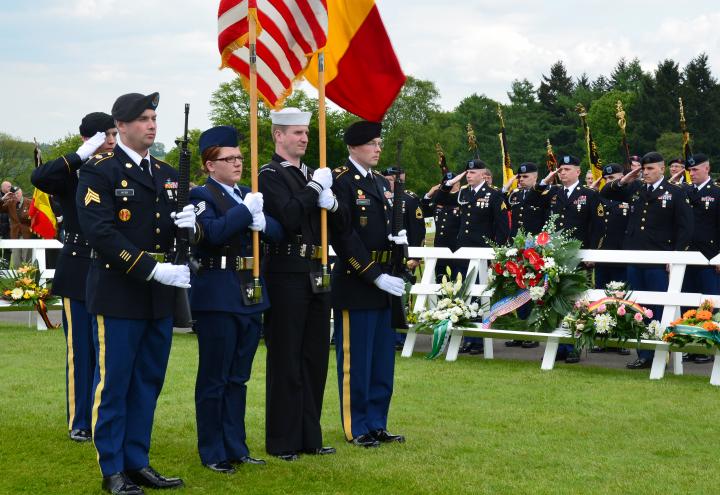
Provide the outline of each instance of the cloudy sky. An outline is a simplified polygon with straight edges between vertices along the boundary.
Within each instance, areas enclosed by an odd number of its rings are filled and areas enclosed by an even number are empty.
[[[77,130],[80,118],[91,111],[109,111],[116,97],[126,92],[161,92],[158,140],[170,147],[175,136],[181,133],[183,102],[191,103],[191,127],[208,127],[209,95],[220,83],[234,78],[232,71],[220,71],[216,40],[217,0],[3,0],[0,5],[0,131],[25,139],[49,142]],[[716,74],[720,73],[720,3],[707,0],[678,1],[654,0],[555,1],[509,0],[380,0],[376,1],[405,73],[435,82],[441,94],[441,106],[451,110],[464,97],[476,92],[504,101],[512,79],[526,78],[536,84],[554,61],[563,60],[571,74],[608,75],[620,57],[639,58],[644,69],[652,70],[661,59],[672,58],[683,65],[698,54],[705,51]]]

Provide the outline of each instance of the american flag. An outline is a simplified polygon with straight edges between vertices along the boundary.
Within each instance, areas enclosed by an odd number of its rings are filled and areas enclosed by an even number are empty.
[[[258,93],[271,108],[278,108],[291,92],[293,82],[302,75],[311,57],[327,43],[328,20],[326,0],[221,0],[218,15],[218,44],[222,59],[222,67],[231,67],[246,83],[249,79],[249,24],[248,15],[256,8],[257,30],[257,83]]]

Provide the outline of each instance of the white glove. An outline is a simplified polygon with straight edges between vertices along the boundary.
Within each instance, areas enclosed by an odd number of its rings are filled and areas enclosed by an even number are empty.
[[[332,173],[330,169],[326,167],[315,170],[313,174],[312,180],[319,184],[323,190],[331,188],[333,182]]]
[[[337,201],[331,189],[323,189],[318,198],[318,206],[327,210],[333,211],[336,209]]]
[[[195,232],[195,224],[196,220],[195,207],[193,204],[187,204],[179,213],[175,212],[171,212],[170,217],[174,219],[174,223],[177,228],[183,228],[192,229],[193,233]]]
[[[190,288],[190,271],[187,265],[176,265],[169,263],[158,263],[152,273],[152,278],[161,284],[184,288]]]
[[[106,137],[105,133],[98,131],[95,135],[88,139],[78,148],[76,152],[83,161],[87,160],[91,156],[96,153],[95,152],[105,141]]]
[[[403,279],[399,277],[392,276],[383,273],[375,279],[373,283],[379,288],[384,291],[389,293],[394,296],[402,296],[405,290],[405,283]]]
[[[392,242],[396,245],[408,245],[407,232],[405,229],[399,231],[397,236],[394,236],[391,234],[388,235],[388,240]]]
[[[266,219],[264,213],[261,211],[253,215],[253,219],[251,225],[249,226],[250,230],[264,232],[266,225]]]
[[[248,193],[243,199],[243,203],[248,209],[250,213],[254,216],[258,213],[262,212],[264,204],[263,195],[259,193]]]

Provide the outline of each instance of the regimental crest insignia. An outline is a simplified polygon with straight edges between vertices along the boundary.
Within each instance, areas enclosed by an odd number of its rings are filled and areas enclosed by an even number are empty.
[[[88,206],[91,202],[95,202],[99,204],[101,203],[99,194],[94,191],[89,187],[88,186],[86,194],[84,198],[84,202],[85,206]]]
[[[131,212],[127,209],[121,209],[118,214],[118,218],[123,222],[126,222],[130,220],[131,216]]]

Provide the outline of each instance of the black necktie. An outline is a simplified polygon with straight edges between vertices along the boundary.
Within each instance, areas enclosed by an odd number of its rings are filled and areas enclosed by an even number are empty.
[[[233,191],[235,195],[238,199],[243,200],[241,192],[238,188],[234,188]]]
[[[653,192],[653,187],[650,183],[647,187],[647,193],[649,194]]]
[[[564,189],[565,195],[568,199],[570,195],[570,189],[568,188],[566,188]]]
[[[144,172],[149,173],[149,161],[146,159],[142,159],[139,166]]]

